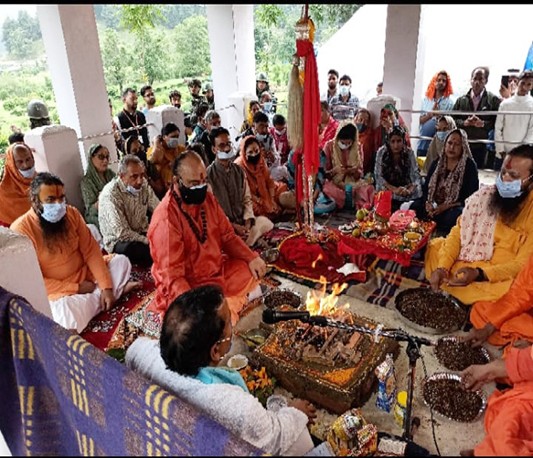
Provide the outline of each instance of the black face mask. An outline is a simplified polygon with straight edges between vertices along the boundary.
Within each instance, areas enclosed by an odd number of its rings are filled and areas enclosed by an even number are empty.
[[[179,188],[181,196],[183,200],[186,204],[194,205],[198,205],[202,204],[205,200],[207,193],[207,184],[202,185],[199,187],[189,188],[180,183]]]
[[[261,156],[262,155],[258,154],[254,156],[247,156],[246,158],[249,163],[255,165],[259,162]]]

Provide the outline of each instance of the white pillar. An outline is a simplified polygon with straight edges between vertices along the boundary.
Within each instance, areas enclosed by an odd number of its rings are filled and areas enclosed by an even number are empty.
[[[148,131],[149,137],[152,141],[160,134],[162,129],[167,123],[171,122],[177,125],[180,130],[179,143],[185,145],[185,138],[184,115],[182,110],[169,105],[161,105],[148,110],[146,117],[146,122],[153,125],[148,126]]]
[[[221,5],[207,4],[208,29],[214,93],[216,108],[221,116],[222,125],[229,130],[232,138],[237,135],[245,115],[245,101],[255,95],[255,64],[253,4],[236,5],[226,4]]]
[[[35,167],[38,172],[48,171],[58,176],[65,183],[65,191],[68,203],[74,206],[84,215],[84,205],[81,193],[80,183],[83,176],[83,171],[76,132],[74,129],[60,125],[52,125],[35,128],[25,133],[24,140],[31,147],[35,149]]]
[[[419,109],[424,90],[422,86],[423,70],[423,41],[420,36],[420,32],[423,16],[423,5],[417,4],[401,5],[389,3],[387,11],[384,69],[383,92],[401,98],[401,109]],[[412,115],[403,111],[402,116],[413,135],[418,135],[419,114]],[[413,148],[416,152],[416,142],[413,141]]]
[[[104,77],[102,61],[93,4],[88,4],[46,4],[36,6],[45,48],[61,125],[71,127],[77,134],[78,138],[111,132],[111,116]],[[91,143],[100,143],[108,147],[112,161],[116,159],[116,150],[113,134],[84,140],[76,151],[70,151],[70,155],[81,152],[83,168],[86,168],[86,153]]]
[[[10,292],[21,296],[37,310],[52,319],[52,315],[42,274],[39,265],[36,252],[32,242],[29,238],[4,227],[0,227],[0,258],[2,261],[0,264],[0,286]]]

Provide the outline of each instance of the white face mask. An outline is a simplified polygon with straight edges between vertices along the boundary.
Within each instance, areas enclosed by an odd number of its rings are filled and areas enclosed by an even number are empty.
[[[26,178],[32,178],[35,174],[35,166],[34,166],[29,169],[25,170],[22,170],[18,169],[18,170],[23,177]]]
[[[41,215],[45,220],[51,223],[56,223],[62,219],[65,215],[67,210],[66,202],[61,202],[59,203],[43,203],[43,209]]]
[[[282,136],[280,135],[284,135],[286,132],[286,128],[285,128],[281,130],[279,130],[275,129],[276,134]]]
[[[350,91],[350,87],[348,86],[342,85],[339,87],[339,91],[340,95],[345,96],[347,96],[348,95]]]
[[[266,140],[267,138],[267,134],[256,134],[255,136],[257,140],[261,141],[262,142]]]
[[[130,185],[127,185],[127,191],[134,196],[138,196],[141,191],[141,188],[137,189]]]
[[[339,148],[342,150],[345,150],[350,148],[350,146],[345,144],[340,141],[337,142]]]
[[[170,137],[166,142],[168,147],[171,148],[177,148],[179,144],[179,140],[178,138],[174,138]]]
[[[217,151],[217,157],[222,160],[228,160],[234,158],[236,155],[235,151],[232,150],[228,152],[222,151]]]

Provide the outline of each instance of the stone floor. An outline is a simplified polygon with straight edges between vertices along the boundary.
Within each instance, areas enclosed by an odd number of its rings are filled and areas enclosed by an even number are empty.
[[[429,408],[425,406],[421,397],[421,385],[425,376],[441,371],[447,371],[437,360],[433,352],[433,347],[422,346],[421,355],[416,365],[412,417],[419,417],[421,424],[414,437],[415,443],[429,450],[431,454],[446,456],[458,456],[461,450],[473,448],[483,437],[483,416],[474,422],[465,424],[434,416],[434,429]],[[349,304],[352,312],[358,315],[367,317],[378,323],[382,323],[384,327],[401,328],[413,335],[417,335],[435,341],[440,337],[423,333],[410,329],[399,318],[395,311],[365,302],[342,293],[339,297],[338,305]],[[376,425],[379,431],[401,436],[403,430],[395,423],[393,414],[375,408],[376,392],[361,409],[366,419]],[[400,352],[395,364],[398,390],[407,390],[408,358],[406,352],[406,343],[400,343]],[[337,414],[332,414],[323,409],[319,409],[319,422],[310,429],[318,438],[323,438],[329,425],[337,418]],[[257,307],[241,319],[236,326],[236,331],[256,328],[261,320],[262,307]],[[301,294],[304,299],[307,295],[308,288],[285,278],[275,276],[281,283],[279,288],[287,288]],[[230,354],[242,353],[250,356],[248,348],[241,339],[234,339]],[[496,347],[486,346],[491,356],[498,357],[501,353]],[[496,388],[493,383],[485,386],[484,390],[487,396]],[[285,390],[279,389],[280,394],[288,394]],[[460,330],[453,335],[465,334]]]

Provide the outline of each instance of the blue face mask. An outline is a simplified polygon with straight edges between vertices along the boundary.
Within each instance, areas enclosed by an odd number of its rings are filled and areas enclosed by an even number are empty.
[[[179,144],[179,140],[178,138],[174,138],[170,137],[172,138],[168,138],[166,142],[168,147],[171,148],[177,148]]]
[[[440,141],[444,141],[449,131],[437,131],[436,133],[437,137]]]
[[[56,223],[62,219],[65,215],[67,210],[66,202],[62,202],[60,203],[43,203],[43,209],[41,215],[45,220],[51,223]]]
[[[366,124],[362,123],[356,123],[356,127],[359,133],[361,133],[365,131],[367,127]]]
[[[127,191],[134,196],[136,196],[141,192],[141,188],[137,189],[130,185],[127,186]]]
[[[339,91],[340,95],[345,96],[347,96],[348,95],[350,91],[350,87],[348,86],[343,85],[339,86]]]
[[[522,185],[522,180],[518,179],[508,182],[503,181],[501,177],[501,173],[499,173],[496,178],[496,186],[501,197],[506,198],[514,198],[518,197],[523,194]],[[526,178],[529,179],[530,177]]]
[[[264,102],[263,105],[263,111],[266,113],[270,113],[270,112],[272,109],[273,103],[271,102]]]

